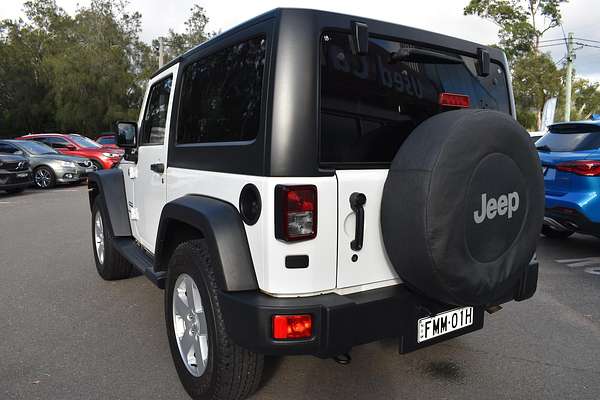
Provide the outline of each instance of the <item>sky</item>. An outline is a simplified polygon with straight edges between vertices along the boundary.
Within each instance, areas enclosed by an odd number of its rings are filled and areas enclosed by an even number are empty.
[[[184,23],[193,4],[198,4],[204,8],[209,18],[208,31],[224,31],[252,17],[277,7],[290,7],[311,8],[334,11],[402,24],[462,38],[484,44],[497,43],[497,28],[493,23],[474,16],[464,16],[462,10],[469,0],[398,0],[393,2],[388,0],[331,0],[327,1],[307,0],[288,0],[284,1],[270,0],[242,1],[214,0],[130,0],[129,11],[139,10],[143,15],[142,38],[149,43],[153,38],[166,34],[170,27],[179,32],[184,32]],[[565,32],[574,32],[576,37],[600,41],[600,31],[597,27],[600,20],[600,6],[597,0],[572,0],[561,6],[563,17],[563,25]],[[577,51],[575,63],[576,73],[580,76],[600,82],[600,48],[586,47]],[[22,17],[23,0],[0,0],[0,19]],[[57,0],[57,4],[70,13],[74,13],[79,5],[88,5],[90,0]],[[562,59],[566,52],[565,44],[544,48],[551,53],[555,61]],[[559,27],[545,33],[544,39],[562,38],[563,33]]]

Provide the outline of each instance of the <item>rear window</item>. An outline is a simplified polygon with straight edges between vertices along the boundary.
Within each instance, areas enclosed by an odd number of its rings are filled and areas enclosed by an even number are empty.
[[[321,140],[320,156],[322,164],[333,164],[339,167],[370,164],[377,166],[388,166],[400,146],[418,124],[434,115],[454,108],[439,105],[439,97],[442,92],[469,96],[470,108],[485,108],[510,113],[509,96],[506,74],[500,65],[492,63],[488,77],[478,77],[476,70],[476,60],[473,58],[412,45],[398,41],[370,38],[368,55],[360,56],[353,55],[350,34],[335,32],[326,32],[322,37],[321,78]],[[402,49],[413,49],[422,50],[430,57],[419,57],[412,55],[402,60],[392,60],[392,55]]]
[[[594,150],[600,148],[600,126],[581,124],[575,125],[561,125],[549,128],[549,132],[536,142],[536,147],[542,151],[564,152]]]

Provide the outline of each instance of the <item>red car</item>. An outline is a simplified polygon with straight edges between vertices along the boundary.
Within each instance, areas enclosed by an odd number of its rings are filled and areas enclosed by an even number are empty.
[[[105,147],[117,149],[119,149],[119,148],[116,144],[116,136],[113,134],[102,134],[95,139],[96,142]]]
[[[42,134],[29,134],[15,139],[22,140],[32,140],[41,142],[53,148],[62,154],[84,157],[90,159],[95,166],[99,169],[109,169],[116,165],[121,159],[123,154],[123,150],[103,146],[88,138],[77,134],[66,134],[44,133]]]

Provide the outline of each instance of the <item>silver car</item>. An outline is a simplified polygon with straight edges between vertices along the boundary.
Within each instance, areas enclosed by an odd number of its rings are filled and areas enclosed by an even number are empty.
[[[39,188],[45,189],[61,183],[76,183],[80,182],[86,178],[88,173],[96,170],[96,168],[89,159],[85,158],[65,155],[59,153],[47,145],[37,142],[32,141],[10,140],[0,140],[0,153],[21,155],[25,157],[29,160],[33,174],[33,182]]]

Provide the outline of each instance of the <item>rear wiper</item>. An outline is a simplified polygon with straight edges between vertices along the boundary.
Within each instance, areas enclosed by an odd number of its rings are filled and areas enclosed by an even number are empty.
[[[436,64],[462,64],[464,63],[462,59],[433,51],[416,48],[401,48],[399,51],[390,53],[390,63],[400,62],[399,61]]]
[[[542,145],[540,146],[536,146],[536,149],[539,151],[545,152],[549,152],[553,151],[546,145]]]

